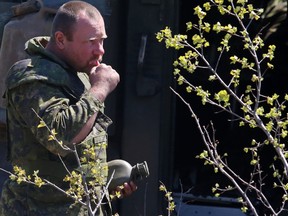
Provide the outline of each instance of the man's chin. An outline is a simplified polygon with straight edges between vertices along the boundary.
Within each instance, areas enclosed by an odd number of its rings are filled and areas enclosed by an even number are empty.
[[[94,67],[94,71],[96,66],[92,66],[90,65],[89,67],[83,68],[82,72],[83,72],[89,75],[93,69]]]
[[[100,65],[100,61],[98,60],[91,60],[89,63],[89,65],[91,68],[96,67]]]

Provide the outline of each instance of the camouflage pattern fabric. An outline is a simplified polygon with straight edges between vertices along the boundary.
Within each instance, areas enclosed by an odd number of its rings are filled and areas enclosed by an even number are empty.
[[[87,211],[79,205],[75,204],[70,204],[74,202],[55,189],[49,186],[45,186],[40,189],[28,184],[23,183],[19,184],[13,181],[7,181],[4,185],[2,195],[2,207],[0,204],[0,215],[3,216],[63,216],[67,215],[72,216],[84,216],[88,215]],[[98,211],[96,215],[103,216],[112,216],[110,206],[107,202],[107,204],[103,204],[102,208]]]
[[[80,153],[83,145],[107,143],[107,128],[113,122],[103,113],[104,105],[88,93],[89,83],[87,75],[73,70],[50,53],[46,53],[43,47],[49,38],[36,37],[29,41],[26,45],[31,58],[17,62],[10,70],[6,82],[7,87],[6,92],[9,137],[8,142],[9,146],[8,157],[12,164],[19,166],[26,170],[27,174],[32,174],[34,170],[39,170],[39,176],[47,179],[56,184],[66,187],[62,180],[67,173],[57,154],[61,155],[68,169],[77,169],[77,163],[73,154],[62,146],[68,145],[87,121],[91,115],[98,111],[97,118],[92,131],[78,148]],[[46,186],[40,188],[23,183],[19,184],[8,179],[3,188],[1,200],[0,216],[27,215],[86,215],[85,210],[76,205],[72,207],[73,201],[63,193],[56,191],[52,187]],[[57,139],[63,141],[62,145],[55,141],[47,141],[50,133],[47,128],[37,128],[40,122],[39,116],[47,124],[50,129],[55,129]],[[111,215],[109,197],[107,194],[105,203],[96,215]],[[95,152],[104,167],[106,163],[106,149],[99,145]],[[103,171],[102,176],[107,179],[107,170]]]

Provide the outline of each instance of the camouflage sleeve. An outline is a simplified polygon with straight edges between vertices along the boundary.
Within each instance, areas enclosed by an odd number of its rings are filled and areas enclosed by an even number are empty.
[[[38,141],[47,148],[50,152],[64,156],[70,152],[65,150],[61,144],[54,140],[49,140],[52,128],[56,133],[57,140],[68,146],[71,145],[71,141],[79,132],[88,119],[96,112],[103,109],[104,105],[86,91],[79,99],[69,96],[69,93],[60,87],[54,86],[40,82],[33,82],[18,87],[14,89],[9,93],[10,103],[13,104],[15,111],[20,114],[21,121],[23,121],[24,126],[30,128]],[[48,127],[38,127],[41,119],[45,122]]]

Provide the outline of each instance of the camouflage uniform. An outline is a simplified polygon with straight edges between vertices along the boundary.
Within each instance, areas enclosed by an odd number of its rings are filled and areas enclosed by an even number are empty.
[[[107,128],[112,122],[103,112],[104,106],[86,90],[90,87],[87,74],[77,72],[70,68],[66,64],[44,49],[41,42],[47,43],[48,37],[36,37],[26,43],[26,50],[32,58],[20,61],[13,65],[6,80],[7,88],[6,92],[9,139],[8,157],[13,165],[17,165],[25,169],[28,174],[32,174],[34,170],[39,170],[39,175],[62,187],[68,187],[62,180],[67,173],[57,154],[61,155],[68,169],[75,169],[77,165],[74,155],[63,146],[68,145],[91,116],[96,112],[98,113],[93,129],[83,142],[83,144],[107,143]],[[70,206],[74,202],[64,194],[49,186],[38,187],[24,183],[18,184],[10,179],[5,182],[3,189],[0,212],[0,216],[51,215],[85,215],[85,210],[76,205]],[[55,129],[57,139],[62,141],[63,145],[55,141],[48,141],[49,132],[48,128],[37,128],[41,118],[50,129]],[[105,200],[97,215],[111,215],[110,201],[107,194]],[[96,153],[102,164],[106,165],[106,148],[96,147]],[[107,179],[107,172],[103,171],[103,177]],[[81,149],[81,144],[76,147]]]

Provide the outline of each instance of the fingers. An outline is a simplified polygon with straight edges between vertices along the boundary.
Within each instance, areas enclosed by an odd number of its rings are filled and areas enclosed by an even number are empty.
[[[132,182],[127,183],[127,182],[122,185],[123,186],[118,186],[116,190],[113,192],[111,193],[113,194],[117,197],[121,199],[122,198],[129,196],[135,191],[137,190],[137,187],[135,183],[131,181]]]
[[[100,64],[100,65],[94,68],[91,71],[89,75],[89,79],[91,86],[90,90],[89,91],[97,98],[101,101],[104,101],[107,96],[115,89],[118,84],[120,80],[120,76],[119,75],[111,66],[103,64]]]
[[[130,183],[124,183],[123,187],[124,186],[123,190],[122,188],[122,193],[124,197],[131,195],[133,192],[137,190],[137,186],[132,182],[128,182]]]

